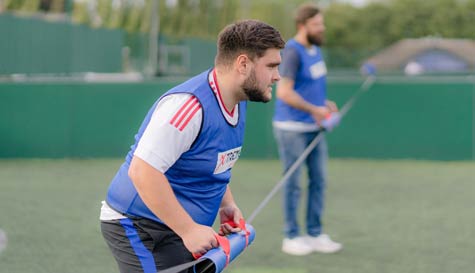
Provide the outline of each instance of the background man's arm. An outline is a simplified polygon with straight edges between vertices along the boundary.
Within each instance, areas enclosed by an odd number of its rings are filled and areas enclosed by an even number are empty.
[[[326,106],[317,106],[310,103],[304,100],[294,89],[294,80],[289,78],[283,77],[278,84],[276,92],[277,97],[283,101],[287,104],[295,108],[306,112],[312,115],[316,122],[319,122],[325,119],[328,114],[330,114],[330,109]]]

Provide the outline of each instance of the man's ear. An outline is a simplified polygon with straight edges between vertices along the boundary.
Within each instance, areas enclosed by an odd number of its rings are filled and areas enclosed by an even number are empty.
[[[236,59],[236,60],[235,64],[239,74],[248,76],[246,75],[249,73],[251,66],[251,62],[248,56],[244,54],[240,54]]]
[[[297,30],[298,32],[303,30],[306,31],[305,28],[306,24],[305,26],[305,23],[298,23],[297,26]]]

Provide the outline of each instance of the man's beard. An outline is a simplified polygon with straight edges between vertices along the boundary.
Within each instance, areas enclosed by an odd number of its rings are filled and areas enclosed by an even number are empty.
[[[263,102],[265,103],[271,101],[269,100],[271,99],[266,96],[265,91],[259,89],[255,73],[254,69],[252,72],[251,70],[251,75],[245,80],[242,86],[242,88],[248,99],[248,100],[256,102]]]
[[[321,46],[322,46],[324,42],[323,40],[323,36],[321,35],[307,35],[307,39],[309,43],[320,47]]]

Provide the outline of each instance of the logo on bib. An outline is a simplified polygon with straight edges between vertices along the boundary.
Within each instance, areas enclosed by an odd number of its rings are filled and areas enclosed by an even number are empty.
[[[310,71],[312,79],[316,79],[326,75],[327,73],[327,69],[325,63],[322,61],[316,63],[310,67]]]
[[[233,167],[240,155],[241,150],[241,146],[227,151],[222,152],[218,154],[216,167],[213,174],[217,174],[222,173]]]

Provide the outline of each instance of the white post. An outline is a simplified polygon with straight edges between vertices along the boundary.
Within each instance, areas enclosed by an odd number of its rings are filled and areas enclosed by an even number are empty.
[[[158,4],[159,0],[152,0],[151,17],[151,23],[149,35],[149,56],[148,65],[145,72],[148,77],[154,77],[157,71],[158,53],[158,44],[159,22],[159,17],[158,10],[159,6]]]

